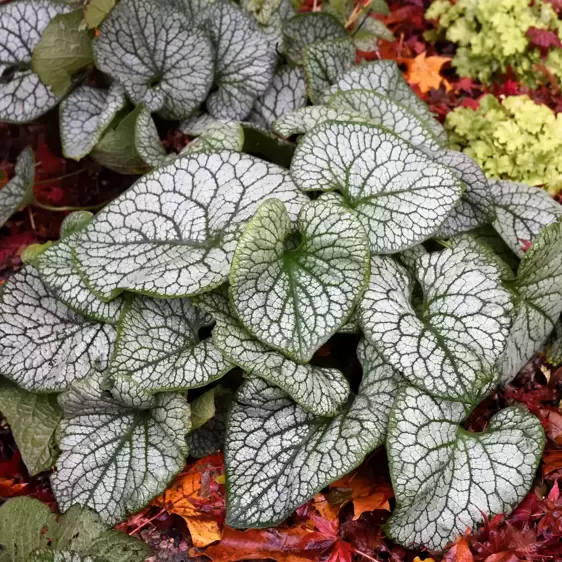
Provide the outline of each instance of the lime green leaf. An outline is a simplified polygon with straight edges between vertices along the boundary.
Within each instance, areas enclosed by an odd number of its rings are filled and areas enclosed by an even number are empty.
[[[84,21],[88,28],[92,29],[98,27],[104,21],[115,5],[116,0],[89,0],[84,12]]]

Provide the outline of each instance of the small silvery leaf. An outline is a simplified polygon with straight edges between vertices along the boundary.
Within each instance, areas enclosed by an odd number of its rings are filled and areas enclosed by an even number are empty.
[[[271,83],[276,63],[276,53],[267,40],[265,35],[251,18],[238,7],[220,0],[208,8],[205,14],[205,26],[215,47],[215,74],[214,81],[219,90],[210,94],[206,102],[207,109],[212,116],[218,119],[233,119],[240,120],[246,118],[258,96],[264,94]]]
[[[394,36],[392,32],[381,20],[376,19],[373,17],[365,17],[362,21],[359,27],[355,28],[352,35],[355,47],[360,51],[369,52],[378,51],[378,40],[381,39],[388,41],[394,41]]]
[[[306,412],[280,390],[259,379],[249,379],[239,390],[229,416],[225,456],[228,483],[227,494],[227,524],[236,527],[266,527],[279,524],[296,508],[326,486],[349,472],[363,461],[366,455],[384,442],[389,412],[398,386],[398,376],[380,357],[372,346],[363,341],[358,345],[358,356],[363,368],[363,377],[357,396],[345,411],[332,419],[318,418]]]
[[[344,324],[360,297],[369,277],[369,248],[363,228],[353,214],[342,207],[319,201],[304,206],[299,215],[297,227],[302,239],[295,248],[289,244],[294,236],[290,218],[282,202],[272,198],[261,205],[247,227],[237,245],[230,274],[230,293],[236,315],[248,330],[260,340],[299,362],[308,362],[316,350]]]
[[[153,167],[157,167],[163,164],[167,158],[166,152],[160,140],[158,132],[155,124],[150,113],[146,107],[142,107],[138,115],[135,128],[135,146],[138,153],[144,162]]]
[[[413,387],[405,387],[399,393],[391,411],[388,430],[387,448],[392,479],[397,505],[387,524],[388,535],[394,541],[407,547],[422,545],[431,550],[442,549],[457,536],[483,522],[485,517],[500,514],[508,515],[515,506],[519,504],[531,488],[545,441],[544,432],[538,419],[521,407],[506,408],[494,416],[483,433],[471,433],[459,427],[467,412],[464,405],[434,398]]]
[[[301,64],[303,59],[303,51],[305,47],[312,44],[345,37],[346,33],[342,24],[333,16],[327,13],[315,12],[311,12],[296,15],[287,21],[284,27],[285,43],[288,57],[296,64]]]
[[[16,2],[11,2],[0,7],[0,71],[2,78],[0,85],[0,121],[15,123],[24,123],[34,120],[56,106],[59,100],[31,69],[31,58],[34,47],[39,43],[42,33],[52,19],[58,14],[69,12],[71,8],[67,5],[46,0],[21,0]]]
[[[94,53],[97,67],[115,80],[121,81],[133,103],[144,103],[151,112],[157,112],[168,119],[181,119],[186,117],[204,101],[211,86],[213,70],[212,50],[209,40],[203,32],[189,25],[182,13],[154,0],[122,0],[111,12],[100,28],[100,35],[94,42]]]
[[[430,157],[410,144],[389,132],[368,124],[328,122],[317,126],[307,134],[297,148],[291,166],[291,175],[301,190],[341,190],[346,206],[355,212],[367,233],[372,251],[376,253],[394,253],[411,247],[431,237],[438,229],[458,202],[463,192],[462,182],[455,176],[451,169],[433,161]]]
[[[150,500],[163,491],[175,475],[183,468],[188,451],[185,438],[190,426],[189,406],[185,396],[174,393],[167,393],[157,396],[154,407],[150,410],[137,410],[124,407],[101,390],[101,375],[95,375],[76,383],[65,393],[58,396],[64,415],[61,425],[59,446],[61,453],[51,482],[59,507],[64,511],[74,504],[86,506],[97,512],[105,523],[113,525],[147,504]]]
[[[549,340],[548,345],[546,351],[546,359],[548,363],[556,367],[562,364],[562,320],[559,318],[555,325],[554,329]]]
[[[241,5],[244,9],[247,12],[253,16],[260,25],[268,25],[270,22],[274,14],[279,10],[280,0],[242,0]]]
[[[24,206],[33,199],[33,189],[35,170],[34,154],[32,148],[28,147],[19,154],[14,169],[15,175],[4,187],[0,189],[0,227],[4,225],[7,221],[19,208]]]
[[[544,227],[554,222],[558,217],[562,216],[562,206],[558,203],[546,192],[540,188],[533,187],[523,184],[500,180],[490,180],[489,183],[496,206],[496,219],[493,224],[495,228],[514,253],[521,258],[524,254],[524,248],[533,242]]]
[[[197,137],[190,142],[182,151],[181,154],[189,154],[195,152],[219,152],[225,150],[230,150],[241,152],[243,148],[245,138],[243,125],[237,121],[221,120],[216,119],[208,114],[204,113],[203,114],[195,115],[181,123],[179,127],[184,134]]]
[[[270,128],[275,120],[291,111],[306,105],[307,100],[305,76],[303,70],[298,68],[283,67],[276,71],[271,84],[266,92],[257,99],[250,115],[249,120],[265,128]]]
[[[164,391],[185,390],[205,385],[222,376],[231,369],[231,365],[220,353],[209,339],[200,341],[198,334],[200,329],[212,324],[212,318],[198,309],[187,299],[159,300],[141,296],[131,296],[119,321],[118,334],[108,372],[112,392],[126,402],[128,395],[137,398],[139,394],[154,394]]]
[[[484,251],[478,251],[473,244],[459,242],[454,248],[423,255],[415,261],[417,279],[423,293],[423,302],[414,307],[412,303],[413,281],[406,270],[388,256],[373,256],[371,260],[371,281],[361,302],[359,315],[364,334],[389,362],[411,382],[434,395],[471,403],[480,397],[480,390],[496,376],[495,365],[504,350],[511,322],[510,314],[512,310],[511,295],[501,284],[499,268]]]
[[[72,382],[86,376],[91,369],[102,370],[106,368],[115,336],[115,329],[112,325],[93,322],[74,312],[57,300],[50,294],[33,267],[26,266],[9,278],[0,294],[0,372],[27,390],[52,392],[66,389]]]
[[[288,205],[291,217],[295,218],[307,198],[299,193],[286,170],[248,155],[224,151],[212,154],[204,153],[184,156],[167,165],[144,176],[127,191],[101,211],[83,232],[75,252],[79,268],[92,290],[102,299],[110,300],[123,290],[128,289],[154,296],[172,297],[187,296],[221,285],[227,278],[239,232],[265,198],[274,197],[281,199]]]
[[[348,38],[336,40],[320,42],[305,47],[303,51],[303,58],[306,77],[308,96],[315,105],[321,102],[322,92],[331,86],[347,71],[355,64],[355,48],[353,44]]]
[[[63,154],[66,158],[79,160],[86,156],[96,145],[119,111],[125,107],[126,102],[123,87],[115,81],[109,90],[105,91],[85,86],[80,86],[61,102],[60,109],[60,129]]]
[[[44,549],[42,550],[34,551],[27,560],[27,562],[104,562],[106,561],[98,557],[94,557],[77,553],[72,551],[58,551],[54,552],[49,549]]]

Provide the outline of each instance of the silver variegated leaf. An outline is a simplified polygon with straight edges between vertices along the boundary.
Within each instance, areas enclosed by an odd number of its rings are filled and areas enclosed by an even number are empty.
[[[422,545],[432,550],[442,549],[457,536],[483,522],[486,516],[510,513],[531,488],[545,441],[544,432],[538,419],[521,407],[506,408],[493,417],[484,432],[475,434],[462,429],[459,425],[468,413],[464,405],[434,398],[413,387],[405,387],[399,392],[390,415],[387,443],[390,469],[397,505],[387,524],[387,532],[392,540],[407,547]]]
[[[153,167],[157,167],[163,164],[167,159],[167,154],[160,140],[158,132],[155,124],[150,113],[145,106],[140,111],[137,118],[135,129],[135,144],[137,152],[144,162]]]
[[[0,227],[4,225],[8,220],[19,208],[24,206],[33,199],[33,189],[35,170],[34,154],[31,147],[27,147],[20,154],[17,159],[14,169],[15,175],[4,187],[0,189]]]
[[[546,359],[548,363],[556,367],[562,365],[562,320],[559,318],[555,325],[554,329],[549,339],[548,344],[546,351]]]
[[[366,455],[384,442],[389,412],[398,386],[398,376],[380,357],[372,346],[363,341],[359,344],[358,355],[363,367],[363,378],[357,396],[346,410],[332,419],[318,418],[308,413],[296,404],[282,391],[259,379],[249,379],[239,391],[229,417],[225,456],[228,485],[227,492],[227,524],[236,527],[266,527],[276,525],[285,519],[292,511],[326,486],[349,472],[363,461]]]
[[[206,34],[192,26],[181,13],[167,5],[154,0],[122,0],[111,12],[100,28],[100,35],[94,42],[94,53],[97,67],[115,80],[122,82],[130,98],[136,103],[144,103],[151,112],[159,112],[164,118],[177,119],[185,118],[205,100],[212,84],[213,66],[212,47]]]
[[[366,336],[388,361],[413,384],[426,390],[433,395],[471,403],[480,398],[482,388],[497,377],[495,365],[504,350],[511,322],[510,314],[512,310],[511,294],[501,285],[500,272],[495,263],[484,251],[480,251],[472,244],[459,242],[454,248],[424,255],[415,261],[415,273],[423,294],[423,302],[412,304],[414,281],[406,270],[388,256],[373,256],[371,260],[371,280],[361,303],[359,313],[361,325]]]
[[[214,81],[219,90],[210,94],[206,102],[206,106],[210,114],[217,119],[241,120],[248,116],[256,99],[267,91],[272,79],[277,58],[275,50],[269,43],[265,35],[254,21],[238,7],[223,1],[218,1],[206,10],[205,26],[215,47],[215,76]]]
[[[311,202],[300,211],[297,225],[302,241],[295,244],[292,223],[283,203],[272,198],[261,205],[247,227],[237,245],[230,274],[230,293],[236,315],[248,330],[261,341],[301,363],[309,361],[316,350],[331,337],[348,318],[360,297],[369,277],[369,247],[363,228],[352,212],[322,201]]]
[[[245,138],[243,125],[236,121],[224,121],[216,119],[208,114],[201,114],[193,116],[180,124],[180,129],[185,135],[198,137],[194,139],[182,150],[182,154],[189,154],[195,152],[219,152],[225,150],[230,150],[241,152],[243,148]]]
[[[34,120],[56,106],[59,100],[31,69],[31,61],[33,49],[40,41],[42,32],[56,15],[72,11],[70,6],[48,0],[21,0],[1,5],[0,10],[0,72],[2,79],[0,86],[0,121],[23,123]]]
[[[63,409],[64,415],[61,425],[59,446],[61,451],[51,482],[59,507],[64,511],[74,504],[86,506],[97,512],[105,523],[112,525],[144,506],[153,498],[163,491],[176,474],[183,468],[188,451],[185,438],[190,426],[189,406],[185,396],[174,393],[165,393],[158,396],[152,410],[138,410],[125,407],[107,395],[101,388],[101,375],[96,375],[75,383],[66,393],[60,395],[59,403]]]
[[[323,90],[324,91],[330,87],[355,64],[356,53],[354,44],[347,38],[337,40],[315,43],[304,48],[303,53],[303,60],[306,77],[308,96],[314,104],[321,103]]]
[[[304,71],[298,68],[283,67],[276,71],[271,84],[265,93],[257,99],[250,115],[249,120],[265,128],[270,128],[275,120],[291,111],[304,106],[307,102],[306,85]]]
[[[187,16],[189,21],[199,24],[204,16],[205,10],[216,0],[164,0],[175,9],[182,11]]]
[[[27,390],[52,392],[66,389],[72,382],[88,375],[89,370],[104,370],[107,365],[115,335],[115,329],[112,325],[94,322],[74,312],[51,295],[33,267],[27,265],[8,279],[0,294],[0,372]]]
[[[79,268],[89,285],[100,298],[108,301],[125,288],[155,296],[179,297],[192,295],[222,284],[227,278],[239,233],[264,199],[276,196],[288,205],[290,214],[294,219],[307,198],[299,193],[286,170],[248,155],[225,151],[219,153],[182,156],[172,163],[146,175],[99,213],[81,235],[80,242],[75,251]]]
[[[322,190],[327,191],[340,190],[343,194],[346,206],[354,211],[367,233],[372,251],[376,253],[391,253],[403,250],[420,243],[433,235],[458,203],[463,191],[462,183],[449,168],[438,163],[424,153],[390,132],[368,124],[327,122],[316,127],[306,135],[297,148],[291,166],[291,174],[298,187],[305,191]]]
[[[65,99],[60,104],[60,130],[63,155],[67,158],[79,160],[88,155],[101,138],[119,111],[125,107],[126,102],[124,89],[119,83],[114,82],[109,90],[102,90],[86,86],[81,86],[75,90]]]
[[[543,228],[552,223],[562,215],[562,206],[558,203],[546,192],[540,188],[533,187],[523,184],[501,180],[490,180],[489,185],[496,205],[496,219],[494,223],[494,227],[515,254],[519,257],[523,257],[526,247],[533,243]]]
[[[108,372],[112,392],[129,405],[129,396],[136,400],[140,394],[154,394],[165,391],[183,390],[203,386],[222,376],[231,369],[231,365],[216,348],[210,339],[200,341],[198,334],[200,329],[211,325],[213,321],[211,317],[195,307],[188,299],[163,300],[140,296],[130,298],[120,319],[118,329],[118,335]]]

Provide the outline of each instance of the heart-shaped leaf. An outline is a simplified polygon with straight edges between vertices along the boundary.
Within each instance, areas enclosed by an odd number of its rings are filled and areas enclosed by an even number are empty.
[[[257,99],[250,115],[249,120],[265,128],[270,128],[274,121],[288,112],[306,105],[307,100],[305,76],[303,70],[299,68],[282,67],[276,73],[271,84],[266,92]]]
[[[345,205],[354,211],[368,234],[371,250],[376,253],[391,253],[406,249],[420,243],[434,234],[458,202],[463,190],[462,182],[453,174],[451,169],[433,161],[429,156],[388,131],[366,124],[340,123],[330,122],[319,125],[307,134],[297,148],[291,167],[291,175],[301,190],[340,190],[344,197]]]
[[[519,257],[523,257],[526,247],[534,242],[536,238],[544,227],[554,222],[558,217],[562,216],[562,206],[558,203],[546,192],[539,188],[513,182],[496,180],[488,182],[496,204],[496,219],[493,224],[495,228],[514,253]]]
[[[61,102],[60,109],[60,127],[63,155],[67,158],[79,160],[87,155],[99,141],[119,111],[125,107],[126,102],[123,87],[115,81],[110,89],[106,91],[85,86],[80,86]]]
[[[69,12],[71,8],[67,5],[46,0],[21,0],[17,2],[11,2],[0,7],[0,71],[2,78],[0,85],[0,121],[23,123],[32,121],[56,106],[59,100],[31,69],[31,60],[33,50],[40,40],[42,33],[52,19],[58,14]]]
[[[33,199],[33,189],[35,170],[34,154],[31,147],[27,147],[20,154],[17,159],[14,169],[15,175],[4,187],[0,189],[0,227],[4,225],[8,220],[19,208],[24,206]]]
[[[385,437],[389,412],[397,387],[397,375],[380,357],[372,346],[363,341],[358,346],[358,355],[363,367],[363,378],[357,395],[351,405],[342,413],[332,419],[319,418],[308,413],[296,404],[282,391],[259,379],[249,379],[239,390],[229,416],[225,458],[227,477],[227,524],[236,527],[266,527],[279,524],[297,507],[305,502],[327,485],[346,474],[361,463],[367,454],[382,444]]]
[[[433,550],[444,548],[447,543],[483,521],[486,516],[509,513],[525,496],[532,485],[545,441],[544,432],[538,419],[521,407],[506,408],[493,417],[484,433],[469,433],[459,425],[468,413],[464,405],[434,398],[413,387],[405,387],[399,393],[390,415],[387,443],[390,469],[397,505],[387,525],[388,534],[394,541],[407,547],[422,545]]]
[[[261,341],[300,362],[307,362],[318,348],[344,324],[361,295],[369,277],[369,248],[363,228],[352,213],[343,208],[320,201],[310,203],[301,210],[297,225],[302,241],[295,239],[290,218],[282,202],[272,198],[261,205],[247,227],[237,245],[230,274],[230,293],[236,314],[247,329]]]
[[[59,445],[61,452],[51,483],[59,506],[63,511],[75,504],[89,507],[96,511],[104,522],[111,526],[144,506],[153,498],[164,490],[173,477],[182,469],[188,452],[185,437],[189,429],[189,406],[184,395],[173,393],[164,393],[156,397],[154,407],[149,410],[137,410],[124,407],[101,390],[101,375],[96,375],[76,383],[65,393],[58,398],[64,414],[61,424]]]
[[[203,386],[225,374],[231,368],[231,364],[224,358],[209,339],[201,341],[198,335],[199,330],[212,324],[212,318],[195,307],[188,299],[158,300],[146,297],[137,296],[129,299],[119,322],[117,340],[109,368],[108,377],[111,382],[113,393],[118,395],[124,403],[128,403],[127,396],[137,400],[139,394],[153,394],[164,391],[181,390]]]
[[[215,63],[216,67],[214,81],[219,90],[210,94],[206,103],[207,109],[212,116],[218,119],[242,120],[248,116],[256,99],[267,91],[272,79],[277,56],[264,34],[253,20],[238,7],[223,1],[218,1],[206,10],[205,25],[216,51]]]
[[[150,112],[159,112],[164,118],[175,119],[185,118],[204,101],[212,84],[213,66],[212,47],[206,35],[189,24],[183,15],[166,4],[153,0],[122,0],[111,12],[100,28],[100,34],[94,42],[94,53],[97,67],[115,80],[122,82],[130,98],[136,103],[144,103]]]
[[[80,242],[75,251],[78,265],[88,284],[101,299],[109,300],[125,288],[155,296],[189,296],[222,284],[227,278],[239,233],[263,200],[269,197],[277,197],[288,205],[290,215],[294,218],[307,198],[299,193],[286,170],[248,155],[225,151],[218,153],[189,155],[177,159],[172,163],[146,175],[99,213],[81,235]]]
[[[423,295],[423,302],[412,303],[414,281],[405,269],[388,256],[373,256],[371,260],[371,280],[360,306],[360,321],[366,336],[388,361],[410,381],[433,395],[471,403],[480,397],[480,390],[495,377],[495,364],[504,350],[511,321],[512,304],[510,294],[502,285],[499,271],[494,261],[482,250],[478,251],[473,244],[459,242],[454,248],[424,255],[415,260],[415,273]]]
[[[50,294],[33,267],[27,265],[8,279],[0,294],[0,372],[28,390],[53,392],[63,390],[76,380],[85,377],[91,369],[106,369],[115,335],[115,329],[112,325],[93,322],[74,312],[57,300]]]
[[[135,147],[141,159],[152,167],[157,167],[163,164],[167,159],[167,154],[160,140],[158,132],[155,124],[150,113],[145,106],[140,111],[137,118],[135,129]]]

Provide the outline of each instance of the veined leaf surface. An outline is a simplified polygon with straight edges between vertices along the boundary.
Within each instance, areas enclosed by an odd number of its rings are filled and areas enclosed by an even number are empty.
[[[141,159],[152,167],[157,167],[163,164],[167,158],[166,152],[160,140],[156,126],[150,113],[146,107],[142,107],[138,115],[135,128],[135,147]],[[171,154],[171,159],[175,156]]]
[[[14,168],[15,174],[13,178],[0,190],[0,227],[4,225],[12,215],[21,207],[26,205],[33,197],[33,189],[35,170],[34,152],[30,146],[22,151],[18,157]]]

